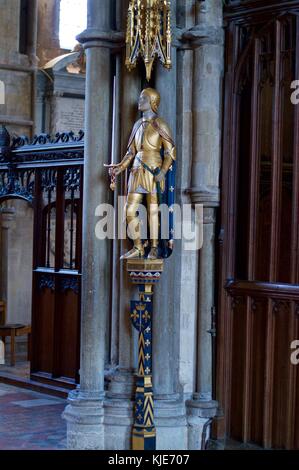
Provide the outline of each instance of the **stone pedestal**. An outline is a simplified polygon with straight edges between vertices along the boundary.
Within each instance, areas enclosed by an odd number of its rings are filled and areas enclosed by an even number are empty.
[[[152,346],[152,326],[153,306],[152,302],[154,285],[159,282],[163,271],[164,261],[159,259],[155,260],[139,259],[141,260],[128,260],[126,266],[131,282],[139,286],[139,301],[131,301],[131,307],[130,316],[133,325],[138,332],[138,368],[136,378],[136,384],[134,414],[134,422],[132,436],[132,446],[133,450],[156,450],[156,430],[154,422],[154,404],[152,378],[152,357],[153,353]]]

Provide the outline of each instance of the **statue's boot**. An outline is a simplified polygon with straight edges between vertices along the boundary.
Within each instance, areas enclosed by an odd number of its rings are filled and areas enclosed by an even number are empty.
[[[156,247],[152,247],[150,251],[150,253],[149,253],[147,258],[150,259],[157,259],[158,257],[158,248]]]
[[[126,259],[139,259],[144,257],[144,250],[145,249],[134,246],[134,248],[120,257],[121,260]]]

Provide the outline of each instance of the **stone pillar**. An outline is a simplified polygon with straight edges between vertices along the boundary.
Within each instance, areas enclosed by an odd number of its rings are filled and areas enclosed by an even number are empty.
[[[132,442],[132,430],[134,413],[133,409],[135,386],[135,368],[137,363],[135,351],[137,342],[137,333],[131,324],[130,317],[130,300],[135,298],[134,293],[135,287],[130,285],[124,262],[119,260],[120,256],[128,250],[127,240],[114,240],[113,247],[113,257],[112,296],[111,335],[111,367],[107,376],[108,382],[105,404],[105,448],[109,450],[127,450],[131,448]],[[116,57],[116,112],[118,116],[118,132],[115,144],[115,161],[119,162],[125,154],[130,134],[138,115],[138,97],[141,90],[141,82],[138,69],[129,73],[125,66],[124,47]],[[123,30],[126,24],[128,1],[116,0],[116,26],[118,30]],[[114,207],[117,207],[118,197],[126,194],[125,182],[126,176],[122,175],[118,180],[117,186],[114,195]]]
[[[7,302],[8,298],[8,251],[9,231],[11,227],[15,220],[15,209],[11,207],[8,207],[6,203],[4,203],[1,210],[1,220],[0,228],[1,232],[0,239],[1,242],[0,247],[0,253],[1,257],[0,264],[0,300]],[[5,347],[4,343],[0,339],[0,364],[5,364]],[[6,316],[7,314],[7,308],[6,310]],[[7,317],[6,320],[7,323]]]
[[[1,211],[1,252],[1,273],[0,296],[1,300],[3,300],[7,302],[8,298],[8,261],[9,239],[9,231],[15,222],[15,209],[12,207],[8,207],[7,203],[3,203]]]
[[[180,351],[179,347],[180,325],[180,308],[179,304],[180,290],[179,286],[181,273],[180,252],[180,242],[175,241],[175,249],[171,257],[165,261],[163,278],[155,290],[153,316],[153,385],[154,395],[155,421],[157,436],[157,449],[187,449],[187,431],[185,409],[181,385],[179,381],[179,361]],[[177,1],[173,0],[171,4],[172,10],[172,26],[173,34],[172,57],[172,69],[167,72],[158,61],[154,64],[155,86],[161,95],[161,104],[159,108],[159,114],[167,123],[171,129],[175,141],[177,144],[177,124],[180,120],[177,114],[177,56],[176,25]],[[180,184],[179,169],[177,173],[177,179],[176,184]],[[178,159],[182,158],[180,148],[178,148]],[[181,162],[177,165],[181,168]]]
[[[189,418],[189,449],[201,449],[201,437],[204,426],[210,418],[215,416],[217,409],[217,403],[212,400],[212,337],[208,331],[211,327],[211,311],[215,303],[214,294],[215,274],[214,270],[215,250],[215,227],[216,209],[219,205],[219,177],[221,153],[221,96],[224,52],[223,47],[222,11],[224,3],[220,0],[208,0],[204,2],[197,2],[196,26],[185,33],[184,38],[190,41],[190,45],[194,49],[193,98],[193,147],[192,186],[190,190],[191,199],[194,204],[203,204],[204,210],[204,243],[199,255],[198,325],[197,385],[193,398],[187,404],[187,410]]]
[[[198,251],[184,250],[184,244],[179,240],[175,240],[175,257],[176,275],[175,300],[179,314],[179,379],[185,399],[189,399],[195,388],[194,359],[196,355],[196,337],[195,333],[197,320],[198,274]],[[186,191],[190,186],[190,180],[192,161],[192,115],[193,99],[192,92],[193,82],[192,78],[193,68],[193,52],[188,45],[183,42],[179,45],[177,63],[177,116],[181,117],[177,120],[177,173],[176,184],[177,188],[176,201],[179,205],[190,204],[190,198]],[[194,0],[180,0],[180,13],[178,25],[180,31],[193,28],[195,19],[193,14]]]
[[[83,248],[81,326],[81,354],[80,387],[69,394],[69,403],[63,415],[67,421],[67,431],[68,449],[104,449],[103,403],[104,399],[104,370],[107,317],[109,313],[110,293],[109,273],[110,267],[110,246],[108,240],[100,241],[96,238],[95,231],[96,220],[95,213],[97,206],[106,202],[109,189],[109,182],[103,165],[110,160],[111,99],[110,50],[114,42],[119,41],[119,37],[111,33],[110,18],[111,0],[101,0],[100,7],[98,0],[88,0],[88,27],[79,37],[80,42],[84,44],[87,62],[86,79],[85,128],[85,155],[83,209]]]

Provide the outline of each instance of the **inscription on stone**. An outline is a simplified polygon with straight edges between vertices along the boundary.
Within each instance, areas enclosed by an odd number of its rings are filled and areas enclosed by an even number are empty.
[[[53,132],[73,131],[77,134],[80,129],[84,130],[84,110],[85,102],[83,99],[71,98],[65,98],[61,97],[56,99],[56,104],[54,114],[55,115],[54,122],[54,127]]]

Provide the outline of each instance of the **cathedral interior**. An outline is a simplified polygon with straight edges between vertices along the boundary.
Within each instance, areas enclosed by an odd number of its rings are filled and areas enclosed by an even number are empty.
[[[0,416],[0,450],[24,449],[117,450],[199,450],[254,449],[299,450],[299,92],[299,0],[0,0]],[[99,230],[117,220],[135,228],[130,237],[100,237]],[[200,245],[190,243],[185,225],[185,210],[201,233]],[[142,201],[148,205],[149,216],[140,221]],[[150,228],[148,239],[139,233],[144,225]],[[161,236],[163,219],[168,223],[166,237]],[[164,203],[167,214],[155,208]]]

